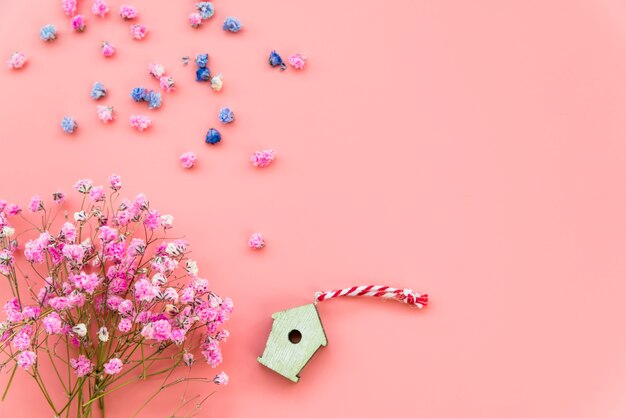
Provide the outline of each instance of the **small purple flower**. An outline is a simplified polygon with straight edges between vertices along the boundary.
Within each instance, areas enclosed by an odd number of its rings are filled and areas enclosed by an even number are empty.
[[[230,108],[226,107],[220,110],[218,117],[220,121],[224,124],[228,124],[233,122],[234,120],[234,113]]]
[[[269,63],[272,67],[276,67],[279,66],[281,70],[282,71],[286,69],[286,65],[283,61],[279,54],[274,50],[273,49],[270,53],[269,58]]]
[[[223,31],[228,31],[234,33],[238,32],[242,29],[242,25],[239,19],[238,19],[234,17],[230,16],[225,19],[223,26]]]
[[[210,128],[207,133],[206,136],[205,142],[213,145],[219,143],[221,140],[221,134],[216,129],[212,128]]]
[[[66,116],[62,119],[61,124],[61,126],[64,132],[71,134],[77,129],[77,123],[72,117]]]

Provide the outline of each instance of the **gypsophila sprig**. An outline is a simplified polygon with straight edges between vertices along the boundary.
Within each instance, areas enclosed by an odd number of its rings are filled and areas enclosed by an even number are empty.
[[[50,202],[36,195],[29,201],[27,214],[22,213],[18,205],[0,202],[0,272],[8,281],[13,297],[3,305],[4,319],[0,324],[0,368],[20,369],[35,380],[55,416],[91,416],[93,406],[99,405],[105,417],[105,399],[120,388],[153,376],[168,376],[158,391],[175,384],[191,380],[221,385],[228,384],[228,376],[222,372],[212,377],[190,377],[189,372],[171,382],[167,381],[175,369],[195,370],[198,356],[214,368],[222,362],[221,343],[228,338],[228,331],[220,329],[233,311],[232,301],[211,291],[207,280],[199,275],[197,262],[188,258],[189,246],[185,240],[168,237],[175,219],[154,209],[144,194],[128,199],[120,197],[121,179],[115,174],[108,178],[107,187],[96,185],[89,179],[78,180],[73,187],[81,207],[65,208],[66,195],[60,191],[53,193]],[[50,389],[53,384],[63,388],[65,399],[52,398]],[[43,365],[54,370],[54,374],[39,372]],[[16,241],[15,236],[24,241],[23,247]]]

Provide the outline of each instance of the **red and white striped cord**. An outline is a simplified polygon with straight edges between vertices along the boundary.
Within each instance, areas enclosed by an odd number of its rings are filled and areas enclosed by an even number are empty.
[[[394,299],[403,303],[411,305],[421,309],[428,304],[428,295],[415,292],[409,289],[398,289],[387,286],[373,285],[367,286],[358,286],[337,290],[315,293],[315,302],[321,302],[325,300],[342,296],[356,296],[377,297],[385,299]]]

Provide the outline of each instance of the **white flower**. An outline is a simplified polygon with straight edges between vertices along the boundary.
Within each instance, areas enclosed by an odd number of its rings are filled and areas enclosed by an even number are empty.
[[[186,263],[185,269],[188,273],[189,275],[194,277],[198,275],[199,270],[197,264],[198,263],[194,260],[189,259]]]
[[[167,281],[167,280],[162,274],[158,273],[156,273],[152,278],[152,284],[156,286],[165,284]]]
[[[169,242],[166,248],[166,252],[171,256],[178,256],[182,254],[183,254],[183,249],[179,247],[179,246],[172,242]]]
[[[223,78],[222,74],[217,74],[216,76],[212,77],[210,84],[212,89],[217,92],[221,90],[223,86],[223,82],[222,78]]]
[[[160,216],[160,220],[161,226],[166,229],[171,228],[172,228],[174,218],[172,215],[168,214]]]
[[[103,326],[98,331],[98,337],[101,342],[107,342],[109,339],[109,333],[107,328]]]
[[[74,220],[77,222],[85,222],[87,219],[87,215],[85,211],[81,211],[79,212],[75,212],[74,215]]]
[[[15,231],[15,229],[9,226],[4,226],[0,232],[0,237],[10,237],[14,235]]]
[[[72,328],[72,332],[77,335],[77,336],[82,337],[86,336],[87,332],[87,329],[85,324],[83,323],[79,323]]]

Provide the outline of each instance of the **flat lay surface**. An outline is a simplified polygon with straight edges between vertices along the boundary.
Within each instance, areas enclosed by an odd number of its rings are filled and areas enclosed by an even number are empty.
[[[215,16],[195,30],[186,22],[194,2],[132,0],[149,32],[143,40],[133,40],[117,12],[123,1],[110,0],[112,12],[102,19],[91,14],[89,1],[78,5],[87,20],[85,33],[74,33],[58,1],[13,0],[0,2],[0,57],[3,61],[18,49],[29,57],[21,71],[0,68],[1,198],[25,205],[33,194],[47,195],[86,176],[102,184],[113,171],[123,176],[126,195],[145,192],[161,211],[173,214],[177,232],[185,235],[211,288],[235,300],[222,367],[231,376],[228,386],[193,388],[211,395],[197,415],[201,417],[510,417],[620,418],[626,415],[626,303],[626,123],[626,4],[618,0],[544,1],[449,0],[392,2],[215,1]],[[338,298],[317,304],[329,343],[310,360],[296,385],[259,364],[275,312],[312,302],[315,292],[363,284],[392,285],[430,294],[430,304],[421,311],[395,302]],[[50,416],[45,402],[25,375],[18,375],[6,400],[0,404],[0,417]],[[163,64],[176,81],[176,91],[163,94],[163,107],[153,111],[129,98],[132,87],[159,88],[146,69],[154,60]],[[107,415],[129,417],[128,404],[140,405],[155,389],[150,381],[110,396]],[[194,56],[208,51],[211,70],[225,75],[220,93],[195,80]],[[284,57],[303,52],[308,59],[304,71],[271,69],[266,60],[274,48]],[[139,416],[168,416],[179,399],[180,390],[157,397]],[[273,148],[277,158],[268,168],[254,168],[248,159],[254,151]],[[113,105],[118,119],[105,125],[97,118],[96,104]],[[149,114],[152,125],[141,133],[129,126],[130,115]],[[238,16],[245,28],[237,34],[221,30],[225,16]],[[88,96],[95,81],[103,82],[110,94],[98,104]],[[54,43],[39,40],[39,29],[53,23],[59,34]],[[178,157],[188,150],[198,155],[195,167],[183,170]],[[71,136],[59,125],[66,114],[75,117],[79,128]],[[210,127],[219,128],[223,139],[215,147],[204,142]],[[233,124],[221,125],[217,113],[229,106],[236,116]],[[262,232],[266,246],[255,252],[248,247],[249,237]],[[118,50],[110,59],[100,55],[102,41],[113,43]],[[8,287],[0,283],[1,300],[8,298]],[[3,390],[9,374],[0,371],[0,386]],[[193,57],[184,67],[182,56]]]

